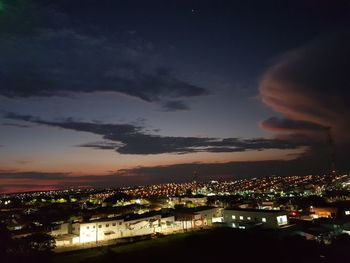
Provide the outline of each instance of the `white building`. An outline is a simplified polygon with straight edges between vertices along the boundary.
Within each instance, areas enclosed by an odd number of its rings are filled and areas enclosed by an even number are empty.
[[[207,197],[205,196],[201,197],[171,197],[169,198],[169,202],[174,205],[178,205],[180,204],[185,205],[188,203],[190,203],[194,205],[195,206],[205,206],[207,203]]]
[[[142,217],[138,216],[134,218],[121,219],[117,220],[116,219],[106,220],[101,220],[89,222],[72,224],[72,234],[79,236],[79,242],[80,244],[84,243],[106,241],[119,238],[137,236],[152,234],[160,232],[161,226],[161,215],[154,215],[152,216]]]
[[[134,215],[127,218],[121,219],[99,220],[87,222],[70,224],[66,223],[61,225],[49,233],[56,238],[56,246],[59,247],[61,246],[76,245],[91,243],[105,242],[110,240],[114,240],[119,238],[140,236],[158,233],[171,233],[181,229],[180,224],[176,224],[174,217],[175,216],[162,218],[160,214],[154,215]]]
[[[80,223],[76,223],[70,224],[66,223],[61,225],[49,233],[56,238],[56,247],[75,245],[80,245],[92,243],[104,242],[120,238],[141,236],[159,233],[169,234],[190,229],[200,228],[212,225],[214,218],[214,221],[222,217],[221,209],[213,207],[196,207],[198,208],[186,209],[171,216],[163,216],[160,214],[149,213],[140,215],[136,214],[125,218],[104,220],[98,220]]]
[[[230,209],[224,209],[224,222],[230,226],[236,228],[246,228],[247,225],[261,225],[266,228],[279,228],[288,225],[289,223],[288,213],[284,211],[278,210],[269,210],[249,209],[245,209],[234,208]]]
[[[183,229],[200,228],[212,226],[213,221],[216,222],[222,221],[222,209],[220,208],[215,207],[203,206],[204,207],[199,207],[188,209],[184,209],[183,211],[179,211],[176,216],[176,221],[177,221],[181,222]]]
[[[54,225],[50,233],[49,233],[50,235],[56,237],[54,236],[59,236],[67,234],[69,234],[70,230],[70,224],[68,223],[61,223],[63,224],[58,224]]]

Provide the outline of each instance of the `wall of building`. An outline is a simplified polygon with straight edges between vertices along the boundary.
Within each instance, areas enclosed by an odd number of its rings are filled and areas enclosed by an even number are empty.
[[[70,232],[65,231],[64,233],[70,235],[70,237],[66,239],[57,239],[57,246],[65,246],[75,244],[82,244],[96,242],[101,242],[120,238],[146,235],[158,233],[170,234],[175,232],[191,230],[195,228],[199,228],[212,225],[212,218],[221,214],[217,208],[212,208],[199,211],[194,211],[182,219],[177,219],[173,216],[163,217],[162,219],[161,215],[157,215],[125,221],[126,220],[114,220],[100,221],[81,223],[72,223]],[[64,226],[65,229],[69,229],[69,227]]]
[[[202,226],[211,226],[213,222],[213,218],[221,217],[222,216],[222,212],[220,208],[212,208],[210,209],[203,210],[201,211],[195,212],[195,219],[201,219],[203,224]]]
[[[58,236],[67,234],[69,233],[69,229],[70,225],[69,223],[63,223],[63,224],[55,226],[53,230],[50,233],[50,235],[54,236]]]
[[[279,228],[280,226],[287,225],[289,221],[287,213],[282,211],[278,212],[266,211],[260,210],[262,211],[238,210],[232,210],[226,209],[228,210],[224,210],[224,222],[234,227],[238,227],[239,223],[249,223],[247,222],[261,223],[263,227],[270,228]]]
[[[337,208],[333,207],[314,207],[310,209],[311,216],[314,218],[332,218],[336,217],[338,210]]]
[[[121,229],[123,229],[123,224],[124,224],[123,220],[116,220],[112,221],[107,221],[82,223],[77,225],[77,228],[79,228],[79,234],[77,233],[79,235],[80,239],[80,243],[94,242],[99,241],[106,241],[111,239],[115,239],[121,237]]]

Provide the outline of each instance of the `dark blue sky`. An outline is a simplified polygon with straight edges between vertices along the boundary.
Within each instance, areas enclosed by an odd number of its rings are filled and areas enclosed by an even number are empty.
[[[78,186],[126,185],[131,184],[190,180],[193,170],[198,170],[203,179],[295,174],[328,173],[330,165],[330,146],[326,135],[330,131],[333,137],[339,171],[346,172],[349,168],[344,160],[349,138],[345,131],[349,125],[349,109],[346,102],[349,97],[349,48],[350,4],[345,1],[108,1],[0,0],[0,180],[3,186],[0,191],[20,191]]]

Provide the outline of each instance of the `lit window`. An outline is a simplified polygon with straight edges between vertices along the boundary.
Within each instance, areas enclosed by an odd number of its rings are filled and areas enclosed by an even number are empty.
[[[239,219],[242,220],[243,220],[243,216],[240,216]]]
[[[279,226],[283,225],[288,224],[288,219],[286,215],[281,215],[283,216],[278,216],[277,218],[277,222]]]
[[[247,220],[251,220],[251,217],[247,217]]]
[[[262,222],[266,222],[266,218],[262,218]]]
[[[345,215],[350,215],[350,211],[348,209],[346,212],[345,210]]]
[[[236,216],[234,215],[232,215],[232,219],[236,219]]]

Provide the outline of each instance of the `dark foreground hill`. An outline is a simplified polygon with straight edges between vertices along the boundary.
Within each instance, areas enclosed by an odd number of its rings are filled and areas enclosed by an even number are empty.
[[[130,244],[111,247],[105,247],[59,254],[54,256],[53,261],[57,263],[73,263],[82,262],[86,263],[119,262],[209,262],[294,262],[349,262],[350,257],[348,251],[350,244],[347,238],[336,242],[336,244],[325,246],[311,241],[307,241],[299,237],[281,237],[272,232],[259,230],[251,231],[243,231],[225,228],[218,228],[218,229],[180,234]]]

